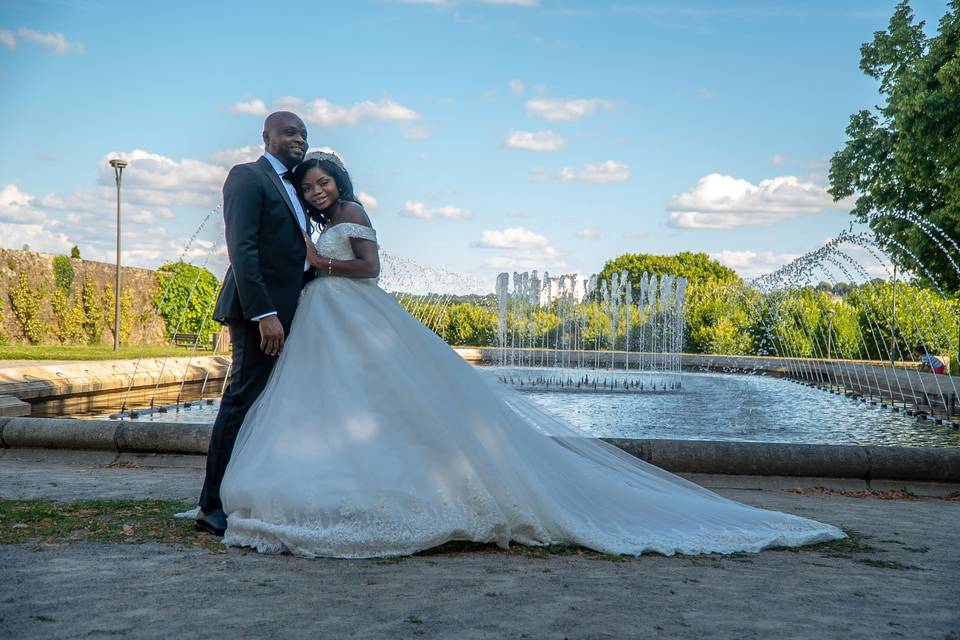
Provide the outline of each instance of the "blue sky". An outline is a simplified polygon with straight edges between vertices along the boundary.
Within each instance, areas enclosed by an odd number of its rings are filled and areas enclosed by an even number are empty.
[[[322,1],[276,9],[263,2],[143,3],[67,0],[0,1],[0,125],[4,152],[0,158],[0,245],[61,254],[77,243],[84,258],[115,259],[114,189],[109,157],[125,156],[123,263],[151,267],[177,258],[201,220],[215,205],[228,166],[257,157],[264,113],[285,104],[305,118],[312,148],[329,147],[344,157],[386,250],[404,258],[490,279],[500,270],[546,269],[552,272],[596,273],[607,259],[625,252],[705,251],[748,276],[758,275],[820,245],[849,223],[849,203],[833,203],[825,192],[828,157],[842,146],[849,114],[878,102],[877,85],[858,70],[859,46],[888,24],[894,1],[655,2],[534,0]],[[224,266],[218,219],[201,231],[192,256],[221,276]],[[931,31],[948,6],[942,0],[911,3]]]

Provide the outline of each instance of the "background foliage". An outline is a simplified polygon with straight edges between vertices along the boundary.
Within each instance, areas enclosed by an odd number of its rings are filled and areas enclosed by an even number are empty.
[[[913,216],[941,227],[951,239],[960,237],[960,0],[952,0],[933,37],[926,38],[923,22],[915,22],[908,1],[899,2],[886,30],[875,33],[873,41],[862,45],[860,67],[864,73],[878,81],[882,103],[874,110],[861,110],[851,116],[845,146],[833,156],[830,169],[830,192],[836,200],[857,197],[851,213],[862,221],[869,220],[880,244],[904,267],[926,278],[922,265],[942,280],[940,285],[953,292],[960,290],[960,273],[921,226],[903,216]]]
[[[209,341],[211,335],[219,331],[220,325],[213,318],[213,309],[220,284],[218,279],[209,270],[182,262],[164,264],[157,270],[157,287],[154,297],[154,303],[164,322],[168,338],[172,338],[175,333],[188,333],[199,334],[201,343]]]

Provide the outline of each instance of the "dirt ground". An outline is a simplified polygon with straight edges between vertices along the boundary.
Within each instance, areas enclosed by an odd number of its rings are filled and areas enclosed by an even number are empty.
[[[912,638],[960,640],[960,605],[956,602],[960,580],[960,501],[943,499],[959,486],[886,483],[870,487],[878,492],[904,488],[912,493],[853,495],[867,488],[859,481],[722,476],[690,478],[738,501],[831,522],[854,533],[854,543],[842,546],[727,556],[611,558],[576,554],[511,554],[488,551],[436,553],[390,560],[310,560],[230,549],[225,554],[171,544],[30,543],[0,545],[0,638],[195,637],[230,638],[808,638]],[[0,500],[45,499],[64,501],[111,498],[196,500],[202,478],[202,456],[117,456],[104,452],[0,450]]]

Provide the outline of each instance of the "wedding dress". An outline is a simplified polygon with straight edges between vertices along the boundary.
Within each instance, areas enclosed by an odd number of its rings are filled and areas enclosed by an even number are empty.
[[[727,553],[806,544],[845,537],[838,528],[792,515],[753,508],[724,498],[573,429],[467,363],[372,281],[322,276],[305,286],[287,342],[265,389],[245,418],[220,490],[228,520],[225,544],[300,555],[352,558],[405,555],[453,540],[532,545],[577,544],[611,554]],[[325,229],[316,244],[319,255],[352,260],[351,237],[377,240],[373,228],[343,222]]]

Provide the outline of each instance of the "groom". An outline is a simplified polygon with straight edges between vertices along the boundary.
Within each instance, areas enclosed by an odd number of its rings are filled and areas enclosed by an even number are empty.
[[[214,309],[214,318],[228,326],[232,344],[232,374],[213,427],[206,463],[206,475],[199,502],[200,510],[196,519],[196,529],[222,537],[228,524],[220,498],[220,485],[240,427],[249,408],[263,390],[289,331],[302,286],[313,273],[308,268],[302,230],[309,230],[307,219],[290,180],[290,171],[302,161],[307,149],[307,131],[302,120],[295,114],[281,111],[270,114],[265,120],[263,134],[265,153],[256,162],[237,165],[230,170],[223,188],[223,208],[226,242],[230,264]]]

